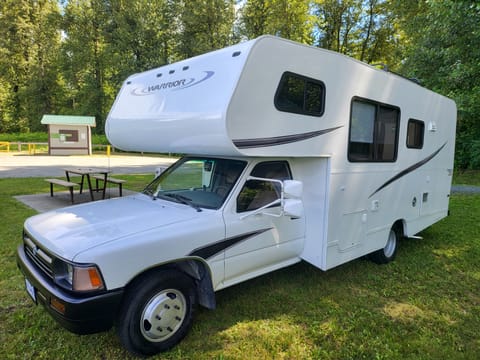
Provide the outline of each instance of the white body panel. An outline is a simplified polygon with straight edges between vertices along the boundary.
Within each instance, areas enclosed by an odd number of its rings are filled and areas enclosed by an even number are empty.
[[[206,242],[223,239],[226,233],[221,213],[206,210],[198,213],[191,207],[158,199],[154,200],[144,194],[126,197],[89,203],[60,209],[38,215],[28,219],[24,225],[29,234],[51,252],[64,259],[80,263],[95,263],[101,268],[108,289],[113,289],[122,287],[147,269],[169,262],[173,259],[185,258],[193,249],[203,246]],[[208,260],[214,276],[212,283],[218,285],[223,279],[223,253]]]
[[[228,104],[243,67],[251,42],[236,46],[234,50],[228,48],[129,77],[120,91],[107,119],[105,131],[110,141],[115,147],[127,150],[182,153],[194,152],[210,154],[239,155],[226,134],[225,116]],[[244,55],[231,57],[235,51],[240,51]]]

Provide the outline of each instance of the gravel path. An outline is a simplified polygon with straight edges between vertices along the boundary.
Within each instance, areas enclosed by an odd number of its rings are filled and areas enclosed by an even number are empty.
[[[480,194],[480,188],[479,186],[465,185],[452,185],[451,191],[452,193],[469,194]]]

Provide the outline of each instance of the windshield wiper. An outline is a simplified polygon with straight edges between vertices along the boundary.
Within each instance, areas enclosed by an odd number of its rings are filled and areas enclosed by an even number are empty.
[[[201,212],[202,210],[199,206],[194,203],[193,202],[191,199],[185,196],[179,194],[171,193],[165,193],[157,196],[160,197],[162,196],[172,198],[177,201],[183,204],[188,205],[198,211],[196,212]]]

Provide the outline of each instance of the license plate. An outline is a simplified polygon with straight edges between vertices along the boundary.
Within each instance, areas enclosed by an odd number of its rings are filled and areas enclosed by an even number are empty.
[[[34,286],[30,283],[28,279],[25,278],[25,283],[27,292],[35,303],[37,302],[36,297],[36,290]]]

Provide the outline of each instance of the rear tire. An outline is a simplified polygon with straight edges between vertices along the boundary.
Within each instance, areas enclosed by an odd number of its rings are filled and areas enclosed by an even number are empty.
[[[390,230],[387,241],[385,247],[374,252],[369,255],[369,259],[374,262],[378,264],[385,264],[390,262],[394,260],[396,256],[399,241],[402,236],[402,231],[400,226],[394,225]]]
[[[196,303],[196,294],[192,279],[182,273],[170,270],[154,272],[138,280],[128,291],[117,319],[117,332],[120,340],[126,349],[135,354],[142,355],[152,355],[170,349],[181,341],[187,334],[191,327]]]

